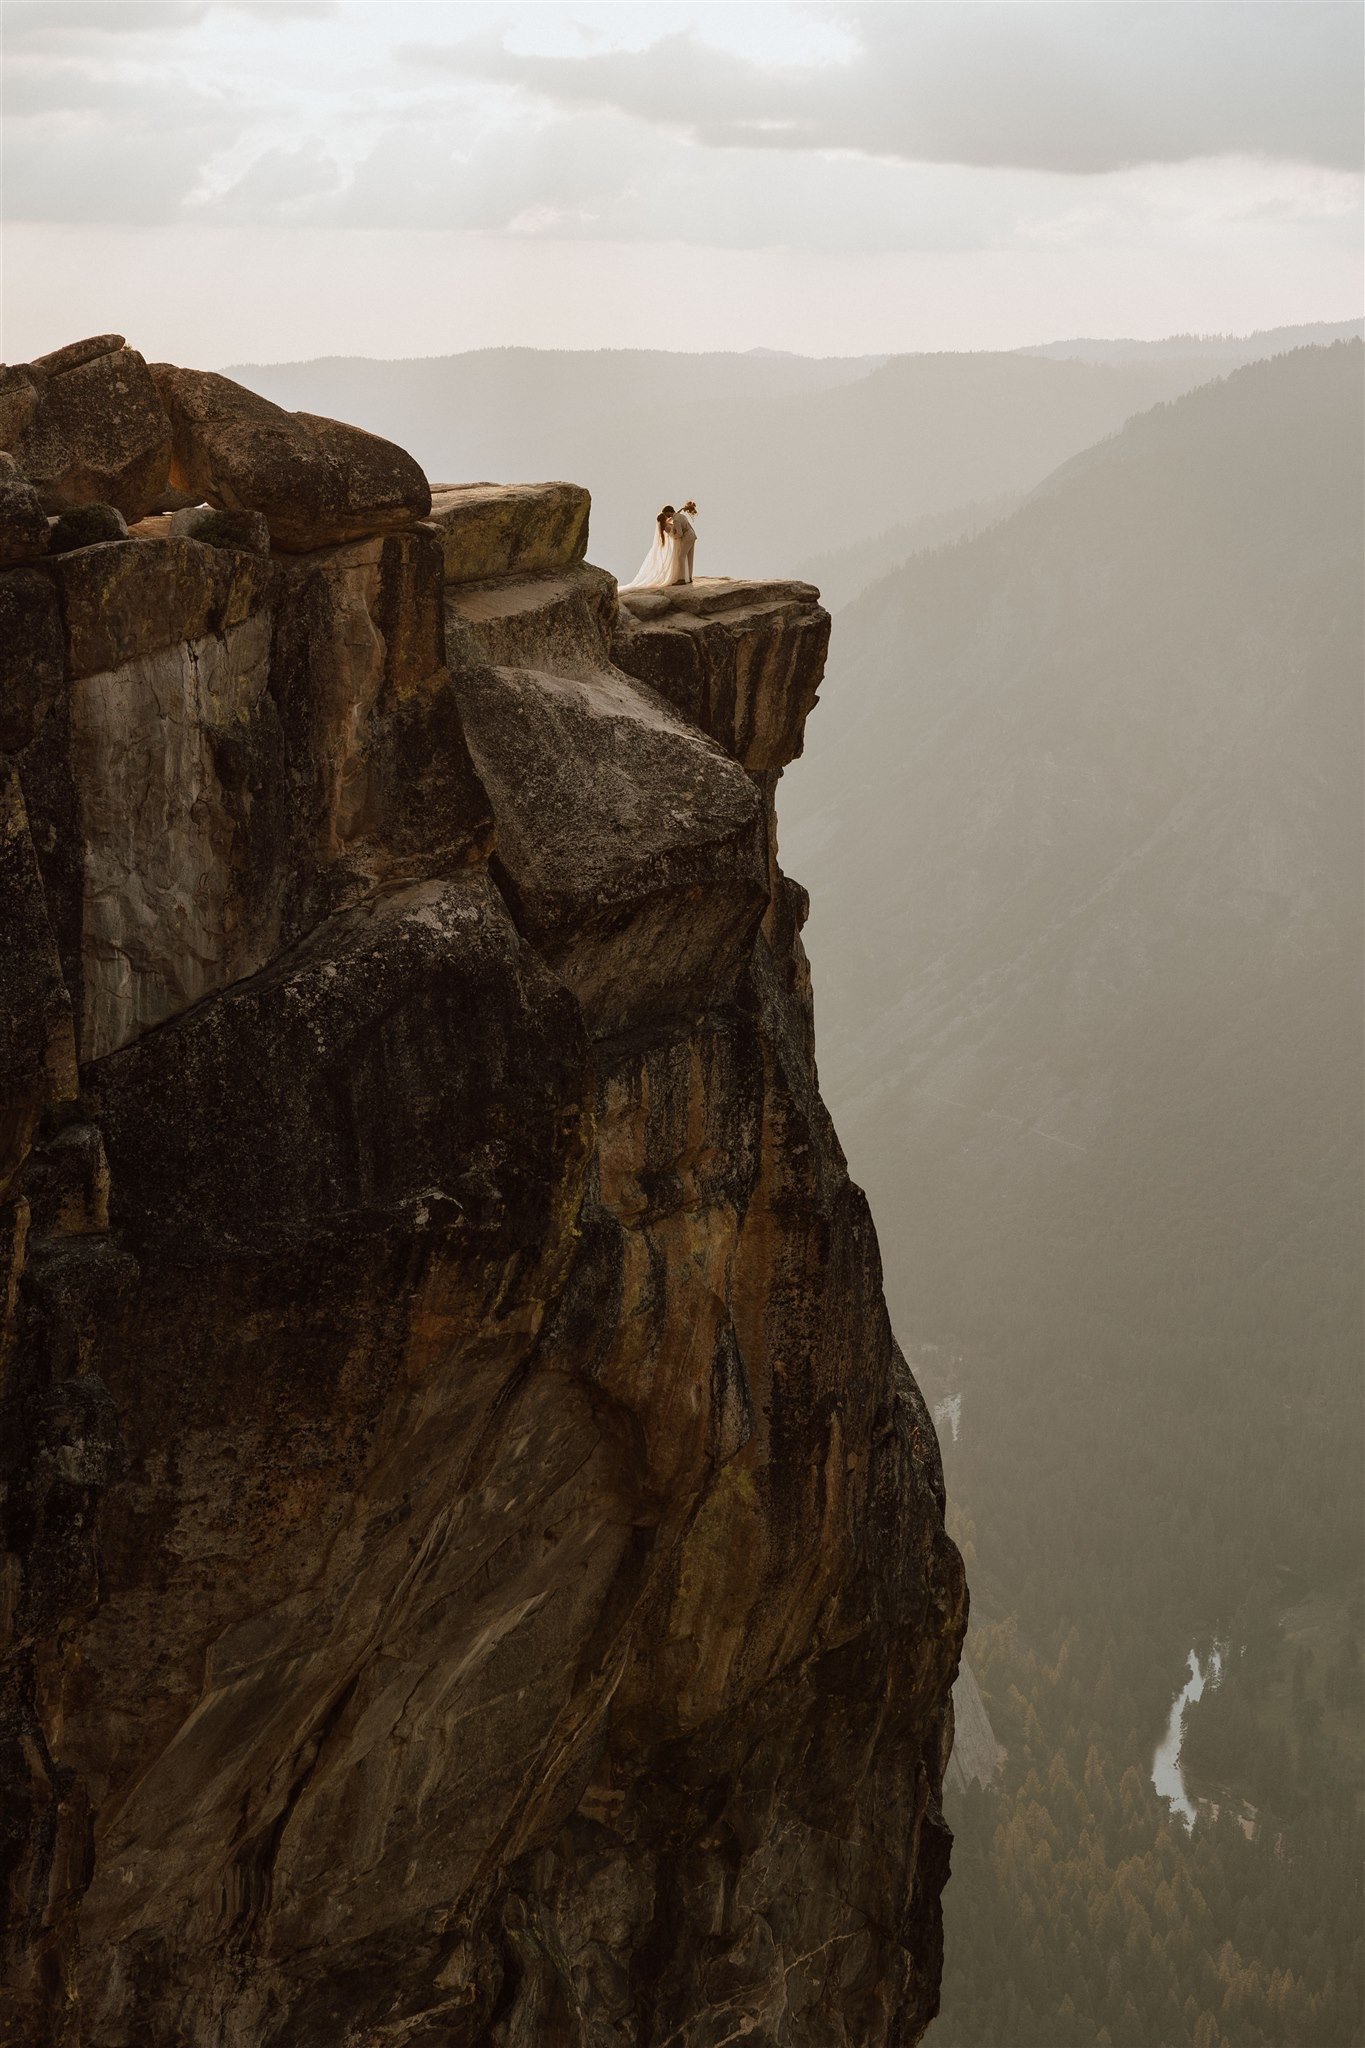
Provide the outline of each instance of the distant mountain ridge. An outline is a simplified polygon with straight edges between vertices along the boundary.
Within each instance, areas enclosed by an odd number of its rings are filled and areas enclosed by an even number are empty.
[[[1216,360],[1229,368],[1303,346],[1325,346],[1339,340],[1361,339],[1365,334],[1365,320],[1359,318],[1341,322],[1317,322],[1258,331],[1245,336],[1184,334],[1156,340],[1078,338],[1037,345],[1018,352],[1057,359],[1109,363],[1151,361],[1181,357],[1198,357]]]
[[[1130,416],[1224,372],[1228,364],[1206,351],[1100,364],[1016,351],[818,359],[779,355],[487,349],[461,355],[396,363],[349,358],[237,367],[229,373],[286,407],[350,419],[411,448],[434,481],[578,479],[594,494],[591,557],[625,579],[644,559],[657,506],[691,495],[700,503],[698,568],[704,572],[770,578],[841,553],[835,573],[842,599],[897,559],[898,530],[936,521],[962,532],[974,505],[1026,492],[1064,460],[1117,429]],[[1257,354],[1275,345],[1274,338],[1250,337],[1240,346]],[[870,571],[855,560],[862,547],[873,557]]]

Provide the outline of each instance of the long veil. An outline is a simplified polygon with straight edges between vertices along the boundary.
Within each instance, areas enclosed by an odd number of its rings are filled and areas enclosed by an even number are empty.
[[[660,532],[656,521],[654,544],[634,578],[630,582],[619,585],[620,590],[633,590],[665,587],[674,580],[676,549],[675,536]]]

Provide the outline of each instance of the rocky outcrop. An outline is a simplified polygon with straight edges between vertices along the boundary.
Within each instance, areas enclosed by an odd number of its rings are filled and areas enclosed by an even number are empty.
[[[828,621],[807,587],[705,585],[623,613],[610,578],[583,563],[587,500],[565,487],[475,490],[432,520],[302,553],[260,552],[259,533],[164,523],[0,573],[6,640],[0,866],[8,945],[0,962],[5,1590],[0,1722],[6,1922],[0,2037],[40,2048],[718,2047],[723,2040],[865,2048],[916,2041],[936,2005],[947,1837],[939,1807],[965,1601],[930,1419],[888,1329],[875,1235],[817,1091],[800,893],[777,869],[774,794],[820,680]]]
[[[256,511],[265,516],[274,546],[292,552],[305,552],[407,527],[431,510],[431,493],[418,463],[394,444],[355,427],[310,414],[291,414],[222,375],[156,364],[151,373],[172,425],[171,487],[223,511]]]
[[[446,579],[453,584],[517,575],[527,576],[565,568],[582,561],[586,552],[590,503],[588,491],[571,483],[513,486],[482,484],[436,487],[432,495],[431,519],[442,535]]]
[[[170,426],[144,358],[115,334],[77,342],[25,365],[0,366],[0,449],[8,450],[34,488],[46,513],[61,513],[92,502],[112,503],[129,521],[143,517],[166,486],[171,456]]]
[[[61,545],[74,548],[117,536],[100,522],[143,523],[150,513],[210,511],[263,522],[273,547],[297,554],[409,529],[432,510],[431,492],[419,465],[395,444],[341,422],[307,414],[291,414],[221,375],[146,362],[116,334],[80,341],[29,363],[0,370],[0,566],[48,551],[45,515],[67,515]],[[553,513],[532,509],[531,527],[577,530],[579,557],[586,539],[587,494],[563,485]],[[486,554],[527,524],[524,512],[478,543]],[[215,530],[220,544],[259,545],[221,526]]]
[[[815,703],[829,641],[830,619],[818,606],[818,592],[808,585],[740,582],[709,578],[665,591],[626,592],[614,643],[614,658],[621,668],[646,683],[753,772],[779,771],[800,753],[805,721]]]
[[[520,576],[451,591],[446,639],[466,738],[498,824],[494,867],[521,929],[575,994],[591,1037],[605,1037],[730,999],[769,895],[761,801],[744,770],[656,697],[637,689],[609,660],[610,578],[586,570],[528,580]]]

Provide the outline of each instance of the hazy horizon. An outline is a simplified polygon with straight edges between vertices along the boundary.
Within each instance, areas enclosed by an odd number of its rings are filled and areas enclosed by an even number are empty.
[[[1075,346],[1133,347],[1144,349],[1184,343],[1199,345],[1253,341],[1266,335],[1358,327],[1365,322],[1365,308],[1359,313],[1345,313],[1339,318],[1317,318],[1288,321],[1272,329],[1178,331],[1142,336],[1128,334],[1045,336],[1004,348],[985,343],[952,349],[925,348],[863,351],[814,355],[802,350],[758,344],[735,349],[682,348],[651,350],[647,353],[687,356],[732,355],[750,358],[820,362],[883,362],[896,355],[1029,354]],[[643,352],[629,343],[609,342],[575,348],[519,342],[485,343],[467,350],[440,350],[397,356],[358,355],[347,351],[329,351],[317,355],[226,364],[223,368],[278,367],[359,360],[399,365],[411,362],[440,362],[452,356],[501,352],[553,355],[604,354],[635,354]]]
[[[1269,330],[1246,338],[1160,342],[1054,341],[1018,351],[973,351],[814,358],[795,353],[487,350],[405,361],[343,356],[228,366],[229,373],[285,408],[348,419],[411,450],[435,483],[569,479],[592,492],[589,558],[625,579],[644,555],[654,507],[692,495],[700,501],[698,573],[739,577],[796,577],[819,584],[832,607],[920,548],[963,533],[1133,415],[1255,358],[1346,334],[1358,338],[1364,321]],[[804,508],[794,530],[789,507]]]

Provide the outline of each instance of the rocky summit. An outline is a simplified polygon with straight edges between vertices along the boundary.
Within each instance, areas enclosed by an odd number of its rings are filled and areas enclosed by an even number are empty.
[[[830,623],[810,586],[719,582],[625,597],[587,560],[588,496],[568,484],[430,488],[404,451],[340,423],[285,412],[222,378],[155,364],[106,335],[0,376],[0,1184],[3,1552],[0,1796],[4,1918],[0,2040],[20,2048],[862,2048],[915,2043],[936,2008],[949,1839],[939,1808],[965,1602],[931,1422],[888,1327],[875,1231],[817,1091],[802,891],[777,867],[776,793],[820,684]]]

